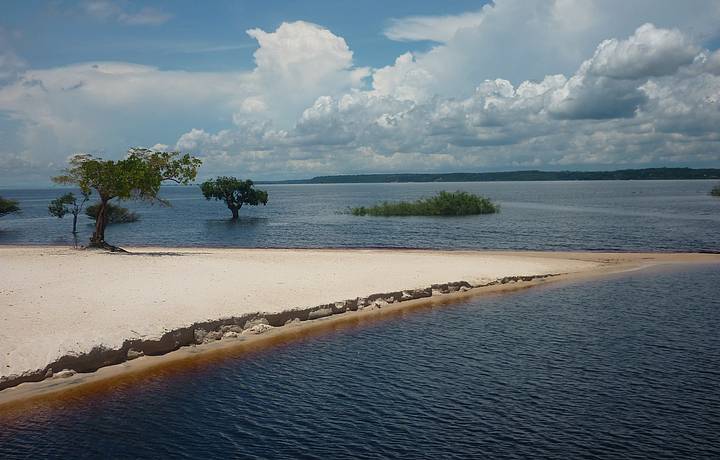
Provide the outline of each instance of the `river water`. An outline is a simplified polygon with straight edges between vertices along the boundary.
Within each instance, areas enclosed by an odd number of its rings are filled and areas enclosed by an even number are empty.
[[[266,349],[154,376],[101,393],[44,404],[0,422],[0,458],[497,458],[720,458],[720,266],[651,271],[582,283],[555,285],[401,314],[388,320],[361,322]],[[706,195],[713,182],[675,181],[667,182],[576,182],[266,186],[271,198],[267,207],[243,210],[239,222],[228,222],[229,212],[219,203],[204,201],[196,187],[168,187],[163,194],[173,202],[172,208],[126,203],[142,216],[138,223],[109,227],[108,240],[119,245],[280,247],[386,247],[590,250],[717,251],[720,247],[720,200]],[[387,218],[355,217],[342,212],[350,206],[367,205],[380,200],[415,199],[443,189],[471,191],[489,196],[501,204],[501,214],[458,218]],[[60,190],[5,190],[0,195],[19,200],[24,213],[0,219],[0,244],[45,243],[70,244],[70,221],[48,217],[45,206]],[[83,218],[80,239],[86,239],[92,227]]]
[[[114,390],[35,409],[10,421],[0,421],[0,458],[386,458],[720,458],[720,301],[717,295],[720,266],[666,272],[639,272],[625,277],[545,287],[402,314],[391,319],[348,326],[287,344],[123,386]]]
[[[106,233],[108,241],[118,245],[269,247],[388,247],[568,250],[652,250],[716,251],[720,249],[720,199],[708,195],[714,181],[604,181],[600,182],[547,182],[279,185],[260,186],[269,192],[268,206],[242,208],[239,222],[229,221],[230,213],[221,203],[204,201],[198,187],[166,187],[161,194],[173,204],[170,208],[135,202],[120,203],[141,215],[139,222],[112,226]],[[450,218],[440,217],[386,218],[352,216],[345,212],[349,207],[373,204],[383,200],[412,200],[433,194],[440,190],[463,190],[488,196],[501,205],[500,214]],[[20,201],[23,213],[0,218],[0,244],[37,243],[72,244],[71,218],[59,219],[47,215],[47,203],[65,190],[58,189],[30,190],[0,189],[0,195]],[[92,229],[89,220],[81,216],[79,241],[86,242]]]

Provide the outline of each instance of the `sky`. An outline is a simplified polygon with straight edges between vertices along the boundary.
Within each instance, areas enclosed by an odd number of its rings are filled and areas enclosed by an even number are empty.
[[[294,179],[318,175],[384,172],[469,172],[528,169],[596,170],[663,166],[720,167],[720,0],[642,0],[348,1],[344,0],[186,1],[85,0],[3,1],[0,11],[0,186],[46,185],[74,153],[91,153],[107,159],[121,159],[130,146],[189,152],[204,159],[199,179],[225,174],[256,179]]]

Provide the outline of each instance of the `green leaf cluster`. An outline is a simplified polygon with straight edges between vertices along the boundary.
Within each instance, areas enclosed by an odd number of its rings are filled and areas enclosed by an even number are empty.
[[[73,214],[78,215],[83,205],[88,199],[90,195],[82,192],[82,197],[79,202],[75,194],[71,192],[69,192],[51,201],[48,207],[49,214],[56,217],[61,218],[68,214]]]
[[[208,180],[202,183],[200,187],[204,197],[208,200],[213,199],[223,201],[229,209],[233,210],[233,215],[245,204],[256,206],[260,204],[266,205],[268,200],[268,195],[266,191],[255,189],[254,184],[252,180],[241,180],[234,177],[222,176],[214,179]]]
[[[412,202],[383,202],[371,207],[357,207],[350,210],[351,214],[359,216],[457,216],[499,213],[499,206],[491,202],[488,198],[461,191],[451,192],[442,191],[438,194],[429,198],[425,198]]]
[[[717,185],[711,190],[710,194],[713,196],[720,197],[720,185]]]
[[[181,184],[187,184],[195,179],[201,160],[186,154],[182,155],[178,152],[163,152],[142,148],[130,148],[125,159],[115,161],[98,158],[88,154],[79,154],[72,157],[64,174],[53,178],[54,183],[78,186],[84,194],[95,189],[103,202],[114,198],[125,199],[133,198],[164,202],[157,197],[163,181],[171,181]]]

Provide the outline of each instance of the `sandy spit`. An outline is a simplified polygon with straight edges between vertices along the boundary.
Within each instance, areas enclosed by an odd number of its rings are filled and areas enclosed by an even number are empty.
[[[703,254],[573,253],[395,250],[351,250],[130,248],[131,254],[115,254],[58,247],[9,247],[0,247],[0,382],[45,372],[62,358],[87,355],[94,350],[119,350],[130,341],[146,343],[166,338],[170,332],[202,323],[227,318],[244,318],[319,307],[318,314],[328,309],[328,305],[381,293],[428,292],[433,284],[432,297],[447,295],[461,287],[477,287],[512,277],[532,277],[561,274],[558,278],[587,276],[666,263],[709,262],[720,263],[720,256]],[[354,301],[355,310],[380,307],[371,303],[365,306]],[[465,282],[446,288],[439,284]]]

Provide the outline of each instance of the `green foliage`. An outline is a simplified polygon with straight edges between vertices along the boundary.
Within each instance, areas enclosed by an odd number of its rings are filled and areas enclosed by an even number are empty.
[[[183,155],[178,152],[164,152],[141,148],[130,148],[125,159],[115,161],[102,159],[86,154],[79,154],[72,157],[64,174],[53,178],[56,183],[78,186],[82,192],[89,194],[93,189],[99,194],[100,204],[98,209],[95,230],[91,238],[91,246],[108,248],[113,250],[118,249],[105,243],[104,232],[108,221],[106,209],[111,199],[140,199],[168,204],[158,196],[161,184],[166,180],[186,185],[195,179],[201,160],[187,154]]]
[[[5,199],[0,196],[0,216],[4,216],[4,215],[20,211],[17,201]]]
[[[106,209],[107,223],[108,224],[129,223],[139,221],[139,216],[137,213],[129,211],[128,209],[108,202]],[[98,215],[101,203],[96,203],[87,207],[85,211],[86,215],[95,221]]]
[[[351,214],[359,216],[456,216],[499,213],[499,206],[494,204],[487,198],[461,191],[453,192],[442,191],[435,196],[418,200],[414,202],[383,202],[371,207],[357,207],[350,210]]]
[[[48,207],[48,211],[50,215],[62,218],[68,214],[73,214],[73,223],[72,232],[77,234],[77,219],[85,203],[89,200],[90,194],[89,192],[81,192],[82,199],[78,200],[74,194],[70,192],[51,201]]]
[[[63,218],[65,215],[70,213],[70,208],[69,210],[68,205],[72,204],[75,200],[74,194],[68,193],[57,198],[51,201],[48,207],[48,211],[50,215],[60,218]]]
[[[61,196],[50,202],[48,209],[49,214],[56,217],[61,218],[68,214],[78,215],[83,205],[89,198],[89,194],[82,193],[82,198],[79,202],[75,194],[71,192]]]
[[[239,209],[245,204],[256,206],[260,204],[266,205],[268,200],[268,192],[256,189],[252,180],[240,180],[234,177],[221,176],[204,182],[200,186],[204,197],[208,200],[213,199],[223,201],[233,213],[233,218],[237,218]]]
[[[159,200],[158,195],[162,181],[171,181],[181,184],[187,184],[195,179],[201,160],[186,154],[181,156],[179,152],[163,152],[142,148],[130,148],[126,158],[118,161],[104,160],[85,154],[79,154],[72,157],[70,163],[64,174],[53,178],[54,182],[67,185],[76,185],[84,192],[97,191],[103,201],[115,198],[126,199],[136,198],[150,200]]]
[[[711,190],[710,194],[713,196],[720,197],[720,185],[717,185]]]

